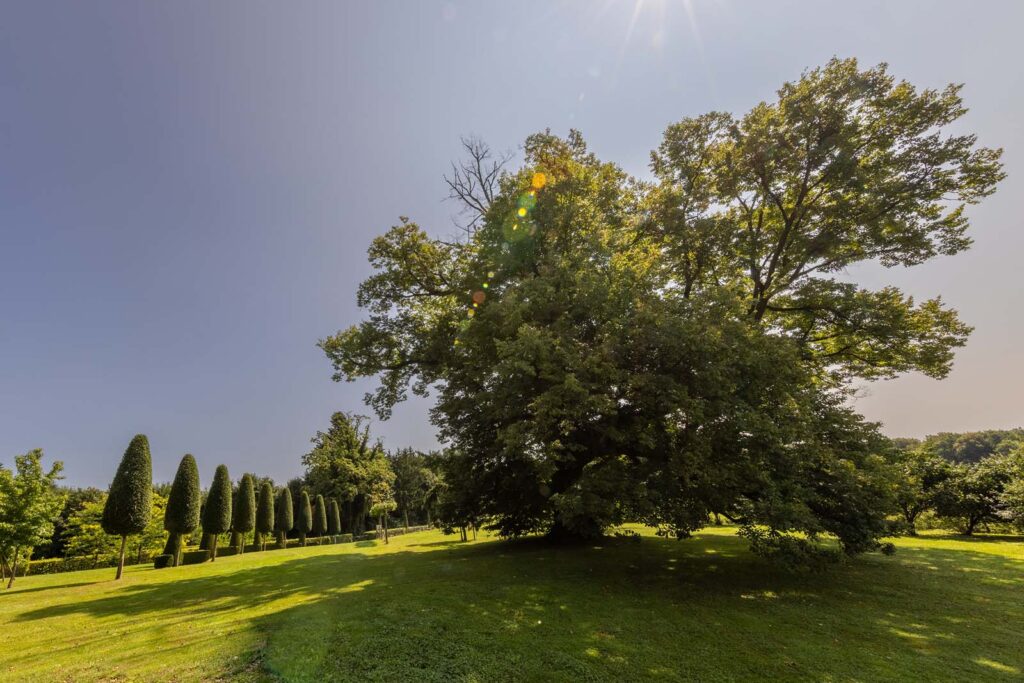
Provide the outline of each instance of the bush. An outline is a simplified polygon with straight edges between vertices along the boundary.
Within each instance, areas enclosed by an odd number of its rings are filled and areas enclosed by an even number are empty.
[[[195,550],[195,551],[182,552],[182,565],[187,565],[203,563],[210,559],[210,550]]]
[[[355,540],[362,541],[373,540],[377,540],[378,537],[376,531],[363,533],[357,536]]]
[[[341,534],[335,537],[337,543],[350,543],[354,541],[353,534],[349,533]]]
[[[162,554],[164,555],[159,555],[154,558],[154,569],[162,569],[173,565],[174,556],[169,554]]]

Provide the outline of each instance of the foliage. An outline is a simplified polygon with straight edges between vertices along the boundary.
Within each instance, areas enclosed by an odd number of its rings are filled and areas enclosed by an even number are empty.
[[[294,520],[292,495],[289,487],[283,487],[279,494],[275,511],[275,530],[277,534],[278,545],[282,546],[286,545],[286,536],[294,527]]]
[[[336,536],[341,533],[341,529],[340,508],[338,502],[335,498],[330,498],[328,505],[328,533],[333,536]]]
[[[57,518],[54,522],[54,531],[49,543],[37,546],[34,551],[33,556],[42,558],[63,557],[68,553],[65,543],[67,535],[68,522],[73,513],[81,509],[85,504],[104,499],[106,495],[104,491],[94,487],[81,488],[77,487],[59,487],[65,501]]]
[[[331,424],[326,432],[321,431],[312,439],[313,447],[302,459],[306,472],[305,480],[312,492],[337,499],[344,508],[342,516],[344,527],[349,530],[361,530],[364,525],[373,491],[384,484],[390,484],[394,477],[381,443],[371,441],[368,419],[364,417],[342,412],[332,414]]]
[[[19,562],[30,558],[33,546],[47,541],[53,534],[54,522],[64,503],[63,495],[56,489],[56,483],[61,477],[63,464],[56,460],[48,471],[44,470],[42,464],[43,453],[41,449],[35,449],[25,454],[16,456],[14,472],[0,465],[0,563],[10,575],[8,588],[12,587]]]
[[[145,531],[149,523],[152,510],[152,474],[150,450],[148,440],[144,435],[139,434],[132,439],[120,463],[107,496],[101,522],[103,528],[108,534],[120,536],[140,534]]]
[[[294,528],[305,545],[307,535],[313,530],[313,516],[308,492],[303,490],[300,495],[296,512],[295,526]]]
[[[202,529],[205,534],[219,535],[230,530],[232,517],[232,487],[228,471],[225,465],[217,465],[213,481],[208,493],[202,515]]]
[[[253,480],[249,474],[244,474],[238,486],[237,493],[237,499],[232,508],[233,513],[231,527],[232,531],[241,534],[245,534],[255,529],[256,513],[256,501]]]
[[[105,495],[99,500],[88,503],[73,513],[69,520],[65,538],[65,544],[68,557],[92,557],[96,562],[100,558],[111,558],[117,554],[119,546],[118,539],[106,533],[102,527],[102,519],[106,501]]]
[[[991,430],[961,433],[944,432],[929,436],[917,444],[917,448],[952,462],[977,462],[991,456],[1007,455],[1016,450],[1024,448],[1024,428],[1006,430]]]
[[[895,448],[893,454],[895,469],[892,477],[897,505],[902,514],[907,533],[916,534],[916,521],[922,513],[934,507],[936,496],[950,475],[951,466],[948,460],[918,446],[907,450]]]
[[[163,569],[174,565],[176,555],[172,554],[162,554],[154,557],[154,569]]]
[[[424,455],[410,448],[405,448],[387,456],[394,475],[392,487],[395,500],[398,505],[398,510],[404,519],[405,526],[409,526],[409,511],[415,509],[423,509],[425,505],[425,500],[432,481],[432,475]]]
[[[323,536],[327,533],[328,523],[326,504],[323,496],[318,494],[315,500],[315,504],[313,511],[312,527],[311,532],[313,536],[319,537]]]
[[[269,481],[265,481],[261,486],[258,504],[256,513],[255,528],[257,535],[258,545],[265,541],[265,537],[270,534],[275,530],[275,517],[274,494],[272,485]]]
[[[1024,471],[1020,458],[1013,456],[988,457],[976,463],[964,462],[951,465],[948,476],[939,488],[934,497],[935,512],[954,525],[965,535],[972,535],[979,525],[988,522],[999,521],[1006,488],[1016,478],[1021,478]]]
[[[164,529],[169,532],[180,534],[188,534],[199,528],[201,504],[201,494],[198,468],[194,457],[190,454],[185,454],[180,462],[168,495],[168,501],[164,518]]]

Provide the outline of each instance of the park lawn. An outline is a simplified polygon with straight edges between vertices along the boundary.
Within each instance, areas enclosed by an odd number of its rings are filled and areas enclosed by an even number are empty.
[[[711,528],[681,543],[646,534],[639,542],[616,538],[582,547],[554,547],[535,541],[505,542],[487,538],[465,544],[434,531],[395,537],[388,547],[376,542],[290,549],[220,558],[214,563],[162,570],[131,566],[118,584],[108,569],[18,579],[13,590],[0,594],[0,680],[62,681],[231,680],[255,681],[398,680],[775,680],[854,681],[891,680],[1007,681],[1024,679],[1024,542],[1019,538],[960,539],[935,535],[897,540],[897,555],[862,557],[822,574],[788,574],[751,555],[730,528]]]

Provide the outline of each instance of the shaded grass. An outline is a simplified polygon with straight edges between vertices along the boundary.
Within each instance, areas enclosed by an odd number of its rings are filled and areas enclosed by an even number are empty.
[[[7,680],[466,680],[860,680],[1024,680],[1024,543],[1013,537],[963,539],[935,535],[897,541],[898,555],[864,557],[820,575],[787,574],[750,555],[731,529],[711,529],[681,543],[648,536],[638,543],[619,538],[584,547],[555,547],[534,541],[460,543],[435,531],[396,537],[389,546],[354,544],[301,548],[221,558],[215,563],[157,571],[131,566],[118,585],[110,569],[20,579],[10,594],[0,594],[0,627],[5,635],[0,654],[0,678]]]

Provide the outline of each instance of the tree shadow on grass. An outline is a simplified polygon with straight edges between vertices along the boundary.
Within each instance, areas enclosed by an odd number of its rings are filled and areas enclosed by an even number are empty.
[[[31,609],[14,617],[22,623],[84,614],[102,619],[158,617],[170,633],[189,625],[243,620],[254,627],[261,645],[248,654],[259,676],[289,680],[559,680],[777,678],[888,680],[913,676],[935,680],[1005,680],[1024,671],[1024,656],[1016,646],[1024,618],[1024,562],[971,550],[901,549],[895,558],[866,557],[822,574],[790,574],[749,555],[741,538],[700,535],[689,541],[611,539],[583,547],[561,547],[538,541],[414,544],[383,554],[346,553],[299,557],[277,564],[156,584],[131,584],[100,598]],[[183,660],[217,643],[205,634],[180,645]],[[986,632],[978,627],[1005,624]]]

